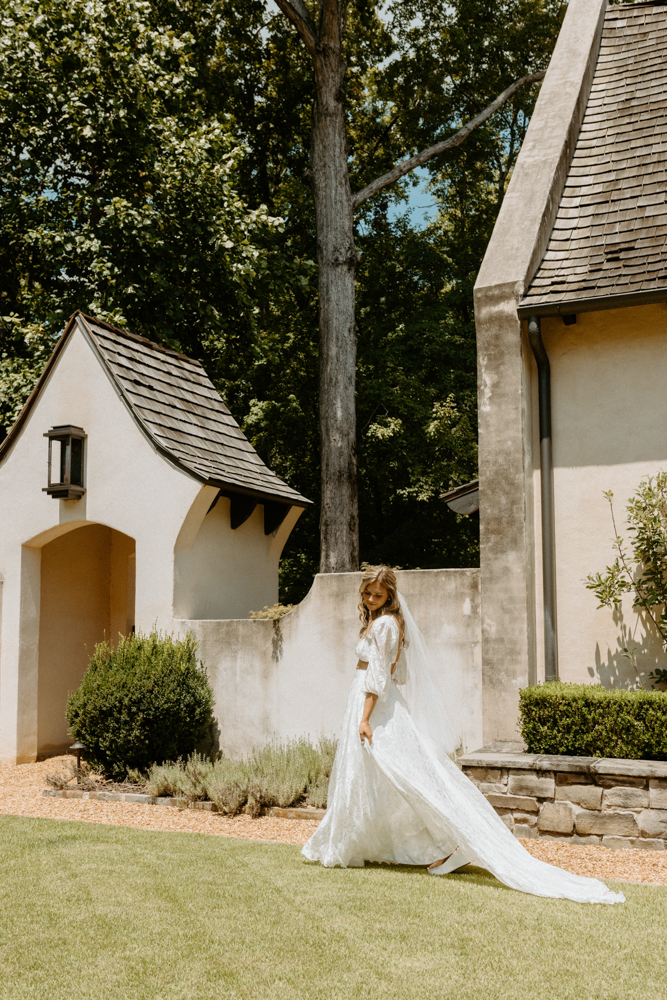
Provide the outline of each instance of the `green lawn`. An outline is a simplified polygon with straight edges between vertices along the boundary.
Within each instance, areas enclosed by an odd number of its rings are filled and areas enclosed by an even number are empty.
[[[0,997],[4,1000],[201,1000],[285,998],[371,998],[473,1000],[656,1000],[667,995],[666,944],[667,888],[622,886],[629,900],[622,906],[595,906],[531,897],[506,889],[481,870],[437,880],[420,870],[382,867],[331,871],[302,861],[298,848],[187,834],[157,833],[79,823],[0,816]]]

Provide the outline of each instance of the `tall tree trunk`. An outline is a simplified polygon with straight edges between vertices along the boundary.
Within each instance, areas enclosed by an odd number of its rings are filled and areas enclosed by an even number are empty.
[[[320,373],[319,391],[322,489],[320,527],[321,553],[320,572],[327,573],[357,570],[359,565],[355,389],[356,350],[355,309],[355,277],[358,257],[354,241],[354,214],[347,162],[347,147],[344,108],[344,77],[346,68],[340,49],[340,30],[331,32],[315,57],[316,98],[314,108],[310,170],[316,216],[319,283]]]
[[[277,5],[294,26],[313,61],[316,88],[311,146],[310,176],[315,205],[319,275],[321,476],[322,486],[320,529],[320,571],[325,573],[357,570],[359,561],[355,391],[356,364],[355,283],[357,256],[354,240],[354,213],[367,199],[441,153],[461,144],[474,129],[493,115],[519,88],[544,78],[544,71],[528,75],[510,85],[484,110],[451,137],[408,158],[352,196],[349,180],[344,105],[345,64],[342,53],[342,37],[345,29],[346,0],[318,0],[319,21],[316,29],[304,0],[275,0]]]

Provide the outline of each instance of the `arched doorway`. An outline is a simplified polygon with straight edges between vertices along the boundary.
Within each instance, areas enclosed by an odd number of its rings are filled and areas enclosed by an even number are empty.
[[[78,687],[96,643],[106,638],[116,642],[119,633],[127,635],[134,629],[135,565],[135,540],[126,535],[102,524],[87,524],[60,535],[43,546],[41,550],[38,677],[37,754],[45,755],[61,751],[70,744],[65,714],[68,693]]]

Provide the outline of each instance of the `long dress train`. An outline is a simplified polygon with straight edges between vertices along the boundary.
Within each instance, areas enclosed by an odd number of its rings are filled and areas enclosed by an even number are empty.
[[[399,651],[399,627],[389,614],[375,620],[367,637],[358,644],[356,654],[369,663],[366,670],[358,669],[352,683],[329,787],[329,802],[326,815],[302,851],[306,858],[329,867],[363,866],[366,861],[411,865],[428,865],[451,854],[458,845],[474,856],[476,862],[507,886],[531,894],[583,902],[615,903],[625,901],[622,893],[614,893],[598,880],[575,875],[535,859],[514,837],[479,790],[447,756],[439,755],[431,739],[419,731],[390,672]],[[372,744],[361,744],[358,730],[367,691],[379,696],[371,717]]]

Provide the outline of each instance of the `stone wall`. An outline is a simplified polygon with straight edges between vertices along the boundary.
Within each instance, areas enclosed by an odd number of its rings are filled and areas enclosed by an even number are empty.
[[[522,838],[537,838],[565,840],[575,844],[598,844],[611,848],[641,848],[663,850],[667,844],[667,762],[591,758],[527,754],[510,744],[491,744],[481,750],[459,758],[458,763],[480,789],[515,836]]]

